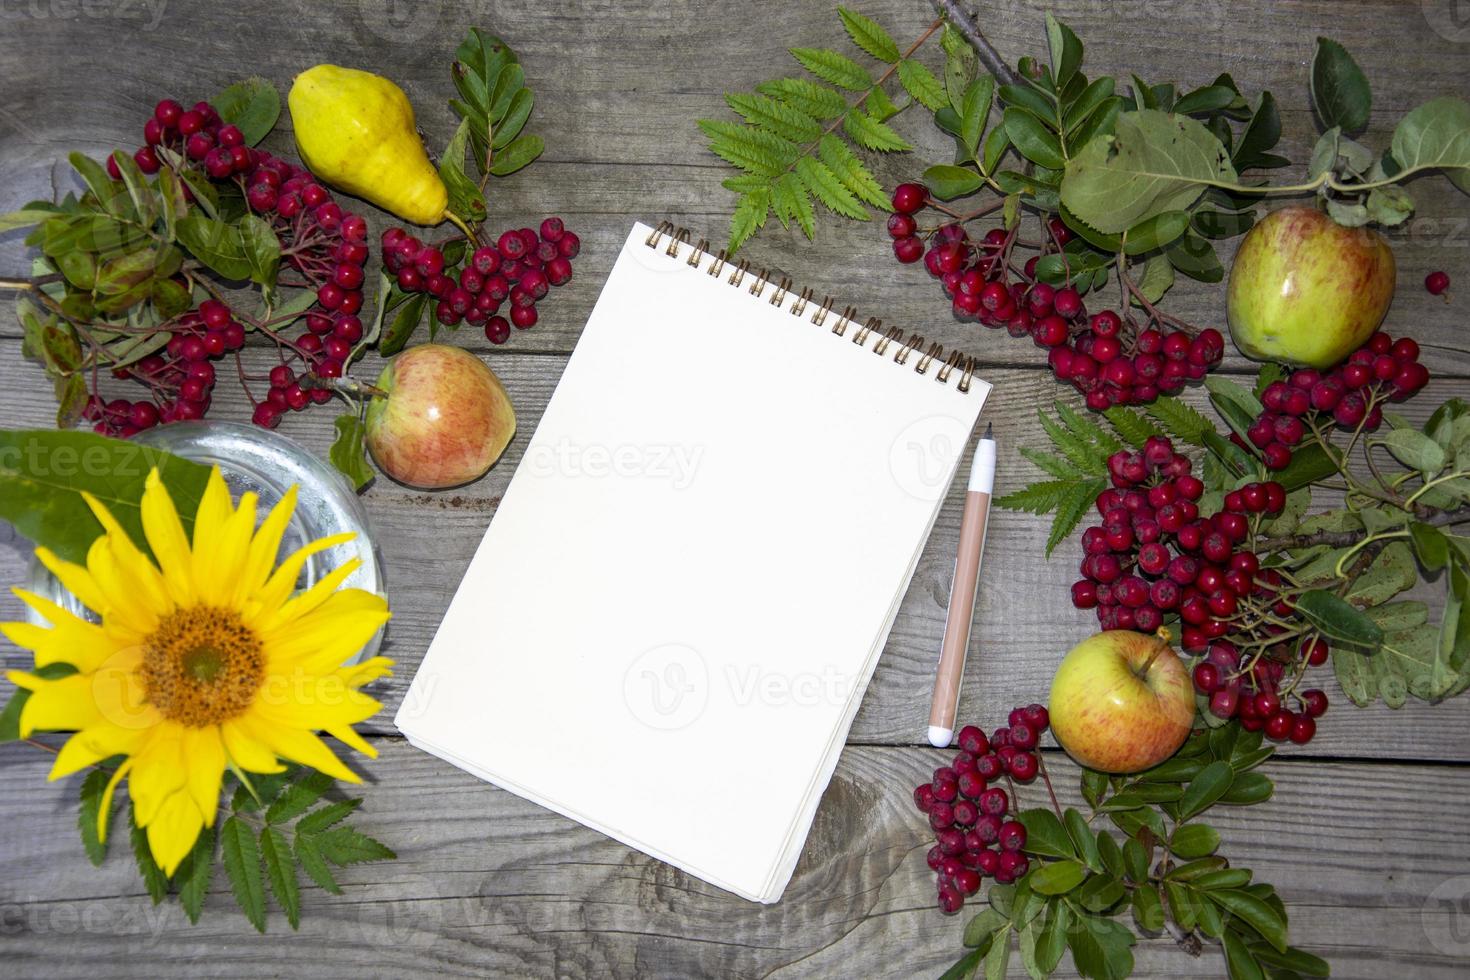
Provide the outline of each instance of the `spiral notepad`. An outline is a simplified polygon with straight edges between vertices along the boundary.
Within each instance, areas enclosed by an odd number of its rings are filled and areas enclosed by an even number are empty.
[[[879,321],[710,248],[681,229],[636,225],[626,240],[567,367],[395,718],[413,745],[747,899],[774,903],[786,888],[862,697],[987,393],[971,359]]]

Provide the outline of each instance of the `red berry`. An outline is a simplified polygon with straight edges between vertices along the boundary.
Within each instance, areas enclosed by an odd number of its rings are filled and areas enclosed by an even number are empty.
[[[580,248],[580,239],[574,232],[566,231],[557,243],[559,254],[563,257],[569,259],[575,258],[579,254]]]
[[[267,402],[262,402],[256,406],[253,413],[252,420],[256,425],[267,428],[273,428],[278,424],[281,412],[277,407]]]
[[[926,203],[928,196],[928,189],[922,184],[909,182],[896,186],[892,199],[893,210],[906,215],[910,215],[919,210]]]
[[[1293,721],[1288,736],[1293,743],[1304,744],[1308,742],[1314,737],[1316,729],[1316,722],[1311,716],[1304,714],[1298,714],[1293,716]]]
[[[1428,292],[1433,295],[1440,295],[1446,292],[1450,284],[1449,276],[1444,271],[1435,271],[1428,274],[1425,279],[1425,287]]]
[[[923,243],[917,236],[911,236],[903,238],[895,239],[892,245],[895,257],[900,263],[909,264],[917,261],[923,257],[924,251]]]
[[[563,220],[559,217],[552,216],[543,220],[540,225],[540,236],[543,240],[555,243],[563,236],[565,229]]]

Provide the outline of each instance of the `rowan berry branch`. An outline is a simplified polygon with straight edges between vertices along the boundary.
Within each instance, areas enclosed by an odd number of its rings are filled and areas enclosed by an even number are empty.
[[[970,14],[965,11],[956,0],[931,0],[933,7],[957,29],[974,47],[981,63],[1001,84],[1010,85],[1020,84],[1022,80],[993,46],[979,29]]]

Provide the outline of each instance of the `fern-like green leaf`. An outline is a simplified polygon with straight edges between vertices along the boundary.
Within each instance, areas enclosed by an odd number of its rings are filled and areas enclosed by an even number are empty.
[[[900,61],[900,52],[897,44],[887,31],[873,20],[858,12],[839,6],[838,11],[846,30],[856,45],[878,60],[891,64]]]
[[[1106,410],[1103,414],[1122,438],[1136,448],[1141,449],[1149,437],[1163,435],[1163,432],[1146,417],[1137,411],[1121,406],[1115,406]]]
[[[732,254],[747,240],[764,226],[771,209],[772,194],[770,188],[765,188],[745,193],[738,202],[731,220],[731,228],[729,250]]]
[[[1064,456],[1085,473],[1101,476],[1107,473],[1106,461],[1097,448],[1061,424],[1051,419],[1043,409],[1038,409],[1038,417],[1051,440]]]
[[[760,94],[727,94],[725,98],[728,105],[755,127],[769,131],[785,139],[800,143],[809,143],[817,140],[821,133],[821,125],[810,116],[787,104]]]
[[[916,101],[932,111],[936,111],[948,105],[948,98],[943,84],[923,63],[909,59],[905,59],[899,63],[897,74],[903,86]]]
[[[789,51],[805,69],[823,80],[839,87],[855,91],[865,91],[873,86],[873,80],[867,71],[851,59],[835,51],[813,48],[793,48]]]
[[[1088,479],[1087,474],[1065,460],[1057,456],[1027,447],[1022,446],[1017,450],[1021,455],[1044,472],[1058,479],[1071,481],[1084,480]]]
[[[826,134],[820,141],[818,151],[821,160],[858,199],[885,211],[891,210],[891,203],[882,188],[865,166],[844,142],[833,134]]]
[[[827,166],[813,157],[803,157],[796,163],[796,172],[810,192],[834,213],[858,220],[869,220],[868,211]]]
[[[731,191],[740,194],[769,189],[771,182],[769,178],[743,173],[722,180],[722,186]]]
[[[805,185],[795,172],[783,174],[773,185],[773,203],[778,217],[784,225],[794,218],[809,241],[814,235],[815,213]]]
[[[777,177],[791,165],[801,152],[797,145],[774,134],[753,127],[715,120],[700,120],[698,124],[710,139],[709,148],[732,165],[751,173],[772,178]]]
[[[1045,555],[1049,558],[1054,548],[1069,536],[1081,521],[1083,517],[1092,506],[1096,498],[1107,486],[1106,480],[1093,479],[1073,484],[1067,495],[1058,502],[1050,533],[1045,548]]]
[[[265,933],[265,910],[264,885],[259,848],[250,830],[239,817],[233,816],[226,820],[220,830],[222,859],[237,903],[258,932]]]
[[[136,817],[136,808],[131,808],[130,813],[130,840],[137,868],[153,903],[157,905],[164,899],[168,889],[168,878],[153,856],[146,830],[138,825]]]
[[[1190,405],[1172,396],[1162,396],[1145,408],[1146,413],[1156,420],[1174,437],[1191,445],[1202,447],[1205,445],[1204,433],[1215,431],[1215,427],[1209,420]]]
[[[300,918],[300,906],[299,887],[292,852],[282,832],[277,827],[267,826],[260,832],[259,845],[261,854],[264,859],[271,888],[292,929],[298,929]]]
[[[781,101],[817,120],[827,120],[839,117],[846,108],[846,102],[841,93],[824,85],[802,78],[783,78],[764,82],[756,86],[756,92]]]
[[[198,923],[212,877],[216,834],[216,828],[203,828],[200,833],[190,853],[180,865],[175,874],[174,881],[178,884],[180,904],[192,925]]]
[[[1075,481],[1067,480],[1047,480],[1034,483],[1024,488],[997,499],[996,504],[1005,509],[1023,511],[1038,515],[1051,512],[1065,499],[1075,485]]]
[[[907,151],[913,147],[887,125],[878,121],[861,110],[854,107],[843,120],[844,131],[857,143],[871,150],[886,152]]]
[[[1094,422],[1082,416],[1064,402],[1056,401],[1056,407],[1059,417],[1069,429],[1080,437],[1090,441],[1106,456],[1120,451],[1124,447],[1113,433]]]
[[[343,893],[315,842],[314,838],[298,833],[294,841],[294,852],[300,865],[318,886],[332,894],[339,895]]]

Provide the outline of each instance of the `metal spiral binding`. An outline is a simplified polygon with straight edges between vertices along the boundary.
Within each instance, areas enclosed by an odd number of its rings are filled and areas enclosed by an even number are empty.
[[[974,377],[976,359],[957,351],[946,353],[942,344],[933,341],[926,346],[922,335],[912,332],[905,342],[903,329],[896,326],[884,328],[881,319],[870,316],[852,335],[852,342],[863,347],[875,333],[879,336],[871,348],[874,355],[883,356],[898,342],[892,357],[895,364],[905,365],[914,353],[920,353],[913,367],[916,374],[927,375],[931,365],[939,364],[934,379],[943,385],[958,368],[960,375],[955,388],[968,394]],[[706,271],[712,278],[722,275],[727,264],[733,267],[727,281],[730,286],[741,287],[752,263],[745,259],[732,259],[725,248],[711,253],[709,239],[701,238],[692,246],[690,230],[662,220],[644,241],[648,248],[657,250],[667,235],[666,255],[677,259],[681,245],[691,249],[685,264],[696,269],[707,254],[711,259]],[[762,297],[768,284],[776,286],[767,303],[783,308],[789,295],[794,297],[787,311],[800,318],[816,297],[811,288],[802,288],[796,294],[791,279],[783,275],[773,284],[770,271],[762,267],[748,287],[750,295]],[[830,328],[837,337],[845,336],[849,324],[859,323],[856,307],[846,305]],[[835,309],[836,298],[824,294],[821,304],[811,315],[810,323],[821,328]]]

